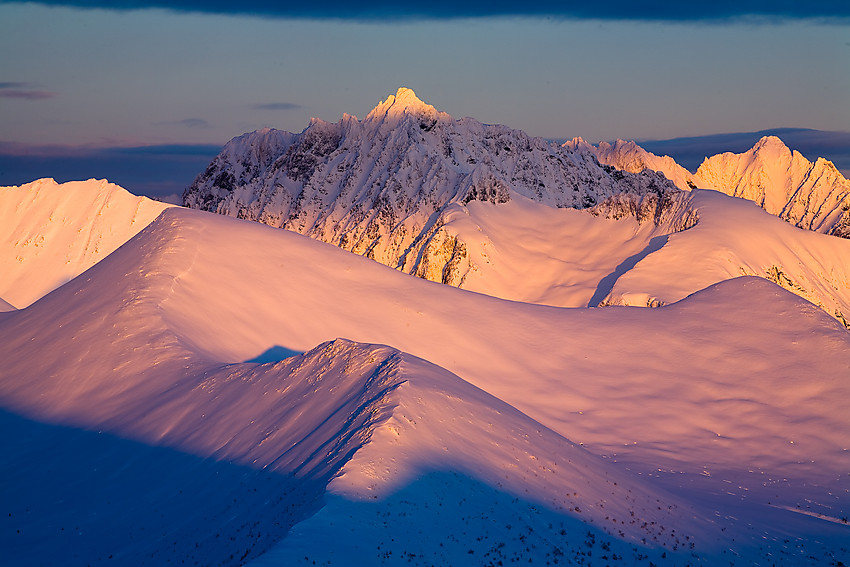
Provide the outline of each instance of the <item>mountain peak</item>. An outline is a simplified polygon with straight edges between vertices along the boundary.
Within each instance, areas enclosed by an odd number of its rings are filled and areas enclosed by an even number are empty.
[[[764,136],[754,145],[753,150],[759,151],[763,148],[768,148],[780,150],[788,150],[787,146],[779,137],[775,136]]]
[[[400,87],[395,95],[389,95],[385,101],[381,101],[369,114],[366,118],[380,118],[386,116],[396,116],[407,114],[436,113],[436,109],[432,106],[420,100],[412,89],[405,87]]]

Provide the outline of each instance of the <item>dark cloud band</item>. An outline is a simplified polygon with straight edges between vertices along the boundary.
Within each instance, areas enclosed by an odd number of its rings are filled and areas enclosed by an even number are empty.
[[[665,140],[645,140],[637,142],[640,146],[657,155],[670,155],[681,165],[694,172],[706,157],[725,152],[741,153],[750,149],[761,137],[770,135],[777,136],[790,148],[799,151],[808,159],[813,161],[819,157],[824,157],[834,163],[839,170],[846,174],[850,173],[850,132],[829,131],[795,128],[780,128],[754,132],[719,134],[695,137],[688,137]]]
[[[680,0],[659,0],[644,2],[629,0],[612,0],[604,3],[569,0],[540,0],[536,2],[519,2],[503,0],[475,0],[464,2],[449,0],[435,0],[428,2],[399,2],[395,0],[383,0],[361,3],[344,0],[322,0],[311,2],[280,2],[276,0],[211,1],[179,0],[175,2],[160,0],[43,0],[39,4],[122,10],[160,8],[181,11],[223,14],[253,14],[289,18],[352,19],[370,21],[424,19],[446,19],[494,16],[521,16],[587,19],[664,21],[721,21],[746,17],[792,19],[850,20],[850,3],[845,0],[813,0],[807,3],[794,0],[721,0],[688,2]]]

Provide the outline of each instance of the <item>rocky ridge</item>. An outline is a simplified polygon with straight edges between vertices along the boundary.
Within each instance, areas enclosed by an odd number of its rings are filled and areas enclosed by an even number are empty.
[[[823,158],[811,162],[798,152],[790,149],[776,136],[764,136],[752,149],[740,154],[728,152],[706,158],[695,173],[691,173],[668,156],[658,156],[647,151],[632,141],[618,140],[612,144],[603,141],[596,147],[577,137],[564,145],[569,149],[594,155],[600,162],[621,170],[635,173],[650,170],[662,173],[681,189],[687,191],[698,187],[716,190],[729,195],[753,201],[767,211],[801,228],[850,239],[850,182],[842,176],[833,163]]]
[[[660,207],[674,199],[679,190],[661,174],[648,170],[633,174],[603,165],[588,152],[578,152],[500,125],[486,125],[468,117],[457,120],[418,99],[411,89],[403,88],[380,103],[362,120],[347,114],[336,124],[314,119],[301,134],[265,129],[234,138],[183,194],[184,205],[292,230],[365,256],[392,267],[434,281],[459,286],[475,264],[469,256],[466,243],[446,228],[445,210],[452,205],[463,206],[473,200],[500,204],[515,198],[525,198],[554,207],[591,208],[601,205],[596,214],[611,212],[605,202],[617,195],[616,214],[640,210],[644,219],[661,219]]]

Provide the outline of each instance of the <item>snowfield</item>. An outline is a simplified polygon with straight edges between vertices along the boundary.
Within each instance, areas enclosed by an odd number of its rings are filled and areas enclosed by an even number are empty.
[[[289,232],[200,212],[170,207],[133,239],[75,279],[23,310],[0,314],[3,365],[0,393],[10,423],[3,470],[11,475],[37,451],[48,451],[37,475],[15,475],[3,498],[11,506],[3,546],[22,561],[51,562],[57,548],[32,546],[72,527],[89,536],[69,540],[60,553],[86,563],[114,558],[159,564],[179,557],[234,564],[252,558],[289,564],[311,547],[310,558],[434,562],[518,556],[592,562],[584,550],[626,561],[711,561],[734,552],[744,558],[787,557],[787,565],[843,557],[849,459],[846,443],[850,419],[842,409],[849,393],[850,334],[818,308],[762,278],[731,279],[664,308],[567,309],[507,301],[414,278],[329,245]],[[129,488],[172,458],[179,463],[155,491],[164,510],[177,510],[124,533],[133,522],[100,493],[139,505]],[[403,513],[425,534],[412,548],[401,532],[384,532],[381,518]],[[86,486],[91,498],[36,505],[44,483],[54,495]],[[309,352],[278,363],[242,363],[276,347]],[[68,476],[57,474],[67,454],[66,435],[85,464]],[[194,474],[215,475],[219,489],[198,497]],[[139,451],[153,455],[134,466],[110,468],[119,455]],[[350,535],[316,545],[316,534],[337,530],[344,518]],[[272,492],[279,499],[270,508],[254,505],[253,489]],[[417,510],[445,502],[451,522],[431,523],[444,516],[437,510],[416,519]],[[94,487],[87,485],[100,461],[111,472]],[[13,440],[36,429],[41,449]],[[479,541],[444,530],[460,524]],[[471,501],[459,519],[457,503],[468,493]],[[801,511],[838,519],[839,524],[787,510]],[[286,531],[325,502],[322,512]],[[444,553],[437,543],[457,537]],[[205,547],[210,536],[226,543]],[[172,503],[167,494],[190,494]]]
[[[244,219],[148,201],[101,180],[58,184],[44,180],[0,190],[0,529],[3,565],[512,565],[850,565],[850,330],[850,240],[796,227],[748,201],[706,189],[614,193],[586,209],[561,208],[509,188],[509,199],[449,199],[438,206],[439,227],[423,242],[417,266],[455,266],[443,243],[464,243],[464,281],[445,285],[308,236]],[[339,125],[315,122],[306,132],[371,127],[395,138],[458,127],[522,140],[516,131],[450,119],[401,90],[363,122],[347,116]],[[208,172],[209,181],[250,153],[244,171],[280,166],[279,153],[311,136],[266,132],[262,145],[230,144]],[[575,163],[617,182],[617,169],[603,167],[577,141]],[[399,96],[407,105],[393,115]]]

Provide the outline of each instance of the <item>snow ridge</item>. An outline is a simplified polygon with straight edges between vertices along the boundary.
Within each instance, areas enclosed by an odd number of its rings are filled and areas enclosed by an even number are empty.
[[[766,210],[800,227],[822,233],[850,238],[850,181],[846,180],[830,161],[820,158],[813,163],[796,151],[792,151],[776,136],[768,136],[762,138],[753,148],[741,154],[726,153],[707,158],[700,166],[695,175],[705,188],[719,190],[730,195],[754,201]]]
[[[603,141],[596,147],[579,138],[566,142],[565,147],[594,155],[600,162],[624,171],[637,172],[649,169],[662,173],[682,190],[689,191],[698,187],[713,190],[752,201],[767,211],[801,228],[850,239],[850,182],[841,175],[832,162],[820,157],[813,163],[796,151],[790,150],[777,136],[765,136],[746,152],[739,154],[728,152],[706,158],[695,173],[691,173],[668,156],[656,156],[631,141],[617,140],[613,145]]]
[[[19,186],[0,187],[0,242],[5,243],[0,248],[0,297],[15,307],[24,308],[40,297],[84,271],[109,254],[140,231],[171,205],[133,195],[121,187],[103,180],[77,181],[59,184],[52,179],[42,179]]]
[[[7,446],[0,469],[16,482],[4,483],[4,546],[11,564],[107,563],[158,564],[193,558],[203,564],[244,564],[284,536],[281,565],[312,564],[316,553],[336,548],[335,557],[348,557],[344,543],[355,540],[366,559],[348,563],[371,564],[391,551],[424,552],[403,544],[425,531],[425,551],[455,537],[464,544],[445,557],[423,556],[411,564],[466,564],[490,553],[494,563],[533,552],[581,564],[616,552],[627,564],[720,564],[729,551],[748,564],[819,565],[846,559],[845,526],[818,518],[846,516],[847,380],[850,335],[817,308],[759,277],[729,279],[662,309],[561,309],[508,301],[424,282],[299,234],[175,206],[85,273],[23,310],[0,314],[0,413]],[[724,229],[730,201],[736,205],[734,226],[774,226],[808,245],[830,240],[839,259],[850,242],[796,229],[750,204],[709,190],[692,193],[706,221],[674,236],[652,257],[707,258],[686,241],[708,231],[706,243]],[[162,461],[163,480],[130,502],[150,511],[151,527],[139,533],[132,506],[114,507],[101,497],[62,500],[104,467],[103,438],[111,435],[137,445],[108,443],[116,468],[104,476],[109,494],[128,494],[146,470],[133,464],[170,448],[183,454],[178,476]],[[72,467],[80,457],[67,449],[57,423],[85,433],[86,467]],[[307,353],[265,364],[241,362],[278,344]],[[298,526],[291,524],[315,511],[326,486],[330,504]],[[550,210],[605,224],[618,224],[573,210]],[[506,204],[470,203],[470,209],[518,207],[520,199]],[[656,270],[664,282],[681,283],[682,275]],[[414,521],[415,531],[392,531],[397,522]],[[40,421],[23,428],[6,413]],[[31,463],[39,478],[31,482],[21,465]],[[449,508],[434,522],[427,506]],[[366,530],[338,529],[340,518]],[[408,564],[409,555],[393,555],[390,564]],[[113,528],[116,514],[130,530]],[[776,516],[790,507],[804,513]],[[67,545],[36,545],[50,539]],[[43,433],[32,443],[35,424]]]
[[[652,170],[629,175],[600,165],[594,156],[565,148],[501,125],[485,125],[471,118],[455,119],[418,99],[411,89],[402,88],[375,107],[363,121],[347,114],[335,125],[315,118],[300,135],[264,130],[234,138],[184,193],[185,206],[256,221],[295,231],[366,256],[391,267],[435,281],[459,285],[475,264],[466,251],[467,245],[443,229],[447,206],[475,201],[503,203],[520,196],[554,207],[589,208],[619,194],[661,196],[677,192],[674,185]]]

